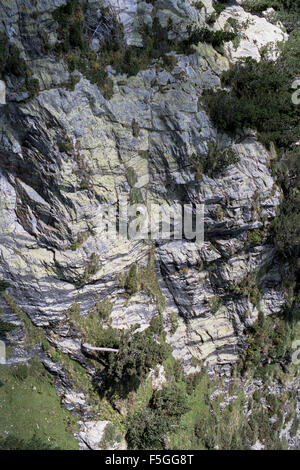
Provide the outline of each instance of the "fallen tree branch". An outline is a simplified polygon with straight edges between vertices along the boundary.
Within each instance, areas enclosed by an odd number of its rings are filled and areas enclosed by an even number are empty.
[[[113,352],[119,352],[119,349],[110,348],[100,347],[94,347],[88,344],[89,343],[84,343],[83,345],[82,343],[82,348],[87,350],[96,351]]]

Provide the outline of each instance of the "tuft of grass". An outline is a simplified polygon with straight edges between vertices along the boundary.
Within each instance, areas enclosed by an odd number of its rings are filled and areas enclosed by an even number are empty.
[[[154,250],[152,249],[149,254],[148,262],[147,266],[140,271],[139,275],[139,279],[141,288],[147,292],[151,296],[155,299],[160,313],[164,312],[166,300],[161,291],[157,275],[155,271],[155,263]]]
[[[75,450],[79,448],[73,433],[76,429],[75,420],[62,406],[53,386],[52,379],[50,375],[37,360],[31,360],[28,366],[8,367],[0,364],[1,381],[2,385],[0,389],[0,446],[5,449],[58,449]],[[21,367],[27,369],[27,374],[22,373],[22,378],[19,377]]]

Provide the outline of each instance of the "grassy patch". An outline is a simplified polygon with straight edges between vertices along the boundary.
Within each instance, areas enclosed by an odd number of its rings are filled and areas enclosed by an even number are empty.
[[[28,369],[26,374],[20,372],[17,368],[0,365],[0,374],[2,386],[0,388],[0,444],[1,448],[16,449],[78,449],[78,444],[73,435],[75,428],[75,422],[69,413],[61,407],[59,399],[54,389],[51,377],[37,361],[30,361],[29,366],[22,366]]]

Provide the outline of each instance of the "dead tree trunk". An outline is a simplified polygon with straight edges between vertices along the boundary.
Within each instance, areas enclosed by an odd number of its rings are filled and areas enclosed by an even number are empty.
[[[84,350],[91,351],[115,352],[119,352],[119,350],[117,349],[112,348],[98,347],[94,347],[88,344],[89,343],[85,343],[81,345]]]

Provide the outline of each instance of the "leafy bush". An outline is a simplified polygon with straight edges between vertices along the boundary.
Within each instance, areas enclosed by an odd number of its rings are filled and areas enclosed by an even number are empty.
[[[153,333],[154,334],[158,335],[162,333],[163,332],[164,324],[163,318],[161,314],[157,314],[159,315],[155,315],[151,318],[150,325],[150,329]]]
[[[15,329],[16,327],[17,326],[11,323],[3,321],[0,317],[0,336],[5,334]]]
[[[203,27],[202,28],[196,27],[194,29],[189,25],[187,29],[188,34],[188,38],[178,44],[178,47],[181,52],[186,54],[192,52],[189,46],[198,44],[199,42],[211,44],[214,47],[219,47],[226,42],[234,40],[237,34],[233,32],[224,31],[220,30],[216,31],[213,31],[207,28]]]
[[[300,245],[300,198],[299,194],[300,184],[300,147],[296,147],[286,152],[279,161],[276,162],[274,170],[277,180],[284,192],[284,198],[281,203],[278,214],[273,223],[272,230],[272,234],[276,248],[281,253],[285,255],[291,256],[298,253]]]
[[[253,245],[257,245],[261,243],[263,239],[263,233],[258,229],[254,229],[253,231],[249,231],[247,234],[247,243]]]
[[[85,270],[83,276],[76,282],[76,286],[79,288],[86,283],[89,282],[90,278],[96,274],[100,268],[101,267],[99,255],[96,253],[92,253],[89,258],[85,267]]]
[[[203,174],[207,175],[212,178],[217,177],[229,166],[238,163],[240,159],[239,155],[230,147],[223,149],[219,148],[219,144],[218,140],[215,144],[209,143],[207,148],[209,148],[207,156],[205,158],[198,155],[194,153],[191,157],[192,166],[195,174],[196,181],[201,181]]]
[[[248,346],[243,355],[240,366],[244,371],[252,369],[256,377],[262,377],[265,379],[276,370],[272,367],[283,361],[289,363],[289,353],[294,331],[292,325],[288,322],[284,316],[273,318],[267,317],[266,319],[261,311],[256,322],[256,323],[248,329]]]
[[[115,334],[115,342],[108,342],[102,337],[101,345],[107,347],[115,347],[119,349],[118,354],[114,353],[101,354],[101,359],[106,365],[105,374],[106,389],[119,390],[119,393],[127,395],[128,392],[137,388],[140,382],[146,375],[150,369],[155,367],[158,363],[162,363],[166,359],[169,352],[169,348],[165,343],[154,340],[151,328],[148,328],[142,332],[122,331],[114,333],[113,329],[110,330]],[[105,333],[107,330],[103,330]]]
[[[179,426],[179,422],[182,415],[188,411],[187,398],[185,392],[175,385],[170,385],[160,390],[154,392],[147,407],[135,413],[129,417],[127,425],[128,430],[126,436],[127,443],[130,449],[160,449],[164,448],[164,441],[168,432],[170,432],[174,425]]]
[[[275,18],[276,18],[283,22],[284,26],[287,28],[288,32],[292,31],[299,24],[300,4],[300,0],[244,0],[242,5],[245,10],[255,14],[261,15],[263,12],[269,8],[275,9],[276,13]]]
[[[0,293],[4,292],[6,289],[10,287],[10,283],[4,280],[0,280]]]
[[[299,49],[297,53],[297,45],[300,39],[300,33],[295,33],[283,48],[282,55],[275,63],[264,60],[258,63],[253,58],[247,58],[236,63],[229,71],[224,73],[222,79],[222,85],[231,87],[231,91],[219,90],[215,93],[209,93],[205,100],[211,116],[218,128],[230,132],[246,127],[257,129],[263,143],[268,144],[272,141],[279,147],[287,148],[296,141],[300,133],[299,114],[299,108],[292,103],[291,96],[291,85],[295,71],[299,70],[300,62]]]
[[[38,93],[39,89],[39,83],[38,79],[32,77],[32,74],[26,63],[24,59],[21,58],[20,53],[16,45],[10,43],[6,33],[1,32],[0,35],[0,77],[11,74],[19,78],[24,79],[24,91],[27,91],[31,97]]]
[[[137,266],[136,264],[133,264],[130,268],[125,280],[125,288],[128,293],[130,296],[135,294],[139,289]]]
[[[28,366],[24,364],[20,364],[18,365],[13,367],[12,372],[13,376],[19,380],[21,381],[25,380],[28,376]]]
[[[59,361],[61,357],[60,353],[58,352],[60,351],[53,351],[50,355],[52,360],[55,362],[59,362]]]
[[[95,309],[96,311],[99,315],[101,319],[106,320],[110,315],[112,311],[113,305],[111,301],[107,298],[104,299],[104,300],[95,304]]]

